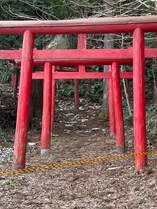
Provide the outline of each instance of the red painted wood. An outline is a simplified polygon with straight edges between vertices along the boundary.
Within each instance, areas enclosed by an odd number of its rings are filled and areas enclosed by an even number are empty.
[[[0,59],[20,59],[21,61],[22,54],[22,50],[0,50]]]
[[[144,51],[145,53],[144,54],[145,58],[156,58],[157,56],[157,48],[145,48]],[[133,53],[133,52],[132,51],[132,53]]]
[[[120,78],[124,78],[131,79],[133,78],[133,72],[120,72]],[[38,79],[37,77],[39,76],[40,78],[40,75],[42,79],[42,73],[41,71],[39,75],[38,76],[38,72],[34,72],[33,74],[33,78],[34,77]],[[66,72],[64,73],[68,72],[72,72],[71,71],[65,70],[59,70],[56,72]],[[89,68],[91,67],[90,65]],[[74,70],[73,72],[75,72]]]
[[[120,72],[120,78],[124,78],[131,79],[133,78],[133,72]]]
[[[109,116],[109,131],[111,135],[114,135],[115,133],[115,116],[114,105],[113,90],[112,83],[112,79],[111,77],[108,81],[108,100]],[[110,65],[109,67],[109,72],[113,71],[112,70],[112,68]]]
[[[115,117],[116,135],[116,148],[119,153],[120,153],[124,152],[125,146],[124,129],[123,113],[121,97],[120,80],[119,67],[117,63],[115,62],[113,62],[112,65],[112,83],[113,93],[114,103]]]
[[[146,150],[146,126],[145,105],[145,89],[144,60],[144,35],[143,31],[139,28],[138,28],[134,31],[133,36],[133,88],[134,108],[134,147],[135,153],[141,152],[145,152]],[[140,155],[136,156],[136,153],[135,156],[135,161],[136,167],[138,170],[143,168],[146,164],[146,156],[144,155]]]
[[[32,75],[32,79],[44,79],[44,72],[33,72]]]
[[[109,78],[107,79],[111,78],[111,73],[108,72],[107,74],[103,74],[98,72],[94,73],[94,75],[91,74],[93,73],[89,73],[87,72],[82,75],[79,73],[70,74],[72,73],[70,72],[65,71],[63,72],[57,72],[57,74],[55,74],[55,77],[58,79],[71,79],[75,77],[75,78],[79,79],[79,77],[82,79],[86,79],[91,78],[96,79]],[[120,72],[120,78],[132,79],[133,77],[133,73],[131,72]],[[44,76],[43,72],[33,72],[32,77],[32,79],[43,79],[44,77]],[[72,78],[70,77],[71,75],[72,77]]]
[[[46,61],[56,65],[62,66],[73,66],[71,67],[78,66],[80,63],[82,66],[82,69],[84,69],[84,67],[83,65],[87,65],[100,64],[98,65],[107,64],[105,65],[110,64],[115,60],[121,64],[132,64],[132,61],[131,54],[129,58],[128,57],[127,59],[125,54],[128,52],[130,54],[128,51],[120,51],[120,55],[117,54],[119,52],[115,49],[117,51],[102,51],[98,50],[98,51],[94,49],[94,51],[90,49],[90,50],[80,51],[76,50],[65,50],[63,54],[61,49],[61,51],[56,50],[52,51],[54,50],[35,50],[34,53],[34,61],[33,65],[36,66],[43,66]],[[19,66],[20,64],[20,59],[17,58],[19,57],[14,57],[15,59]],[[5,56],[4,52],[2,58],[5,59],[9,59],[9,57],[7,54],[5,58],[4,56]],[[116,55],[118,56],[114,57],[110,54],[115,52]],[[12,59],[14,55],[10,55],[11,59]],[[64,54],[65,52],[67,55],[67,59]],[[1,50],[0,52],[0,59],[1,57]],[[84,55],[81,54],[84,53]],[[47,56],[44,55],[47,54]],[[56,57],[53,56],[56,55]],[[98,54],[96,55],[93,54]]]
[[[122,60],[127,62],[131,62],[132,58],[132,49],[130,48],[126,49],[120,49],[122,50],[116,49],[66,49],[46,50],[34,50],[34,54],[33,56],[36,62],[37,61],[53,61],[56,65],[56,63],[59,65],[66,63],[70,65],[71,63],[75,64],[77,63],[82,65],[87,64],[96,63],[100,64],[104,62],[110,62],[114,60],[118,61]]]
[[[78,58],[83,59],[104,59],[107,61],[113,61],[117,59],[120,60],[132,60],[133,58],[133,48],[131,47],[132,48],[122,49],[88,49],[84,48],[80,49],[65,49],[59,50],[61,49],[51,50],[40,50],[34,49],[34,54],[33,56],[35,60],[38,59],[42,60],[44,57],[44,59],[49,58],[53,61],[53,57],[55,59],[63,59],[63,57],[66,53],[67,59],[74,59]],[[145,48],[145,58],[157,58],[157,48]],[[9,53],[13,58],[17,56],[17,59],[21,56],[20,51],[22,50],[19,50],[19,52],[15,50],[15,51],[15,55],[14,55],[14,51],[13,54],[12,53],[14,50],[4,50],[0,50],[0,58],[1,56],[5,56],[5,51],[6,51],[6,58],[9,57]],[[82,55],[80,54],[83,53]]]
[[[120,25],[122,24],[127,26],[130,24],[150,23],[154,23],[157,22],[157,16],[155,15],[147,16],[140,16],[120,17],[113,17],[93,18],[80,18],[76,19],[60,20],[47,20],[33,21],[35,20],[23,21],[14,20],[12,21],[0,21],[0,28],[13,28],[36,27],[60,27],[71,27],[76,26],[74,27],[85,26],[89,26],[93,25],[95,26],[106,25],[104,26],[111,25]]]
[[[55,79],[97,79],[110,78],[111,75],[110,72],[87,72],[83,73],[79,72],[55,72],[53,76],[54,76]]]
[[[43,97],[43,107],[42,120],[42,124],[41,141],[41,154],[43,150],[43,154],[46,153],[44,152],[50,148],[51,138],[51,116],[52,98],[52,66],[50,63],[46,62],[44,68],[44,74]]]
[[[53,72],[52,77],[52,99],[51,114],[52,114],[51,117],[52,115],[51,120],[52,120],[51,123],[52,129],[53,131],[53,127],[55,115],[55,104],[56,90],[56,81],[54,75],[56,70],[54,65],[53,67],[52,65],[52,74]]]
[[[96,18],[80,19],[72,20],[50,21],[1,21],[0,24],[0,34],[20,34],[24,32],[25,30],[29,30],[33,32],[33,33],[46,34],[54,34],[75,33],[116,33],[129,32],[133,32],[134,29],[138,27],[142,28],[145,32],[153,32],[157,31],[157,20],[156,16],[148,16],[144,17],[127,17],[105,18]]]
[[[77,49],[86,49],[87,40],[86,37],[88,35],[80,33],[79,35],[78,33],[78,40]]]
[[[28,121],[29,115],[30,95],[31,91],[32,73],[32,62],[33,50],[34,38],[33,34],[29,31],[25,31],[23,39],[23,48],[22,53],[21,72],[20,81],[19,94],[18,103],[17,114],[16,129],[15,133],[14,152],[14,158],[13,165],[15,169],[24,168],[25,166],[26,147],[27,135]]]
[[[34,49],[33,56],[34,62],[34,66],[39,65],[43,65],[47,61],[55,62],[55,64],[62,65],[70,65],[68,66],[75,65],[73,64],[78,65],[79,63],[88,65],[92,63],[99,63],[97,64],[106,63],[110,63],[116,60],[117,61],[121,63],[121,64],[130,63],[132,62],[133,55],[132,48],[127,48],[129,49],[83,49],[81,50],[75,49],[69,50],[71,49],[65,50],[66,49],[60,50],[61,49],[53,50],[40,50]],[[0,59],[11,59],[16,60],[18,66],[19,65],[20,65],[21,56],[22,52],[21,50],[0,50]],[[145,51],[145,58],[157,58],[157,48],[146,48]]]
[[[46,62],[50,62],[54,65],[64,66],[65,65],[72,66],[81,65],[79,72],[54,72],[56,67],[53,67],[52,80],[52,104],[51,108],[52,114],[52,122],[53,124],[55,107],[56,79],[96,79],[111,78],[111,73],[86,73],[84,65],[90,65],[97,64],[101,65],[105,64],[108,65],[112,63],[112,87],[114,98],[116,129],[116,142],[117,150],[123,151],[124,147],[124,130],[122,108],[120,86],[120,76],[132,79],[132,74],[119,73],[118,65],[123,64],[132,64],[133,60],[134,111],[134,136],[135,152],[141,152],[146,150],[145,121],[145,99],[144,95],[145,91],[144,78],[144,57],[157,57],[157,49],[145,49],[145,56],[144,53],[144,32],[157,32],[157,16],[152,17],[134,17],[95,19],[87,19],[55,21],[50,21],[18,22],[12,21],[6,22],[0,21],[0,34],[24,34],[23,49],[18,51],[16,50],[12,52],[11,50],[6,51],[2,50],[0,52],[0,58],[5,59],[9,59],[22,60],[21,68],[20,91],[19,95],[17,121],[15,134],[14,155],[14,168],[23,168],[25,164],[26,143],[28,122],[29,104],[31,88],[31,80],[35,78],[43,79],[43,73],[32,75],[32,65],[42,65]],[[52,34],[79,33],[83,34],[87,33],[121,33],[123,32],[134,32],[133,41],[133,48],[127,49],[86,49],[82,48],[75,50],[33,50],[33,33],[46,34]],[[146,156],[135,156],[136,166],[137,169],[142,169],[146,164]],[[32,56],[34,62],[32,64]]]

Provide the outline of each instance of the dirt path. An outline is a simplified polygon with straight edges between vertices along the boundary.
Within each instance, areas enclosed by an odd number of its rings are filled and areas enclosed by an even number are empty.
[[[157,188],[156,184],[157,179],[156,164],[156,159],[149,159],[149,169],[142,173],[135,173],[133,159],[126,159],[124,160],[103,162],[103,163],[69,167],[58,169],[8,177],[0,177],[0,208],[29,208],[76,209],[88,209],[130,208],[157,208]],[[54,162],[61,162],[87,158],[95,156],[105,156],[111,153],[114,148],[114,139],[97,133],[90,135],[75,135],[57,136],[52,138],[51,154],[48,158],[40,156],[37,144],[33,146],[35,148],[29,148],[27,162],[32,165],[51,164]]]
[[[144,209],[153,209],[157,208],[157,163],[156,156],[151,156],[149,160],[149,166],[144,172],[140,173],[135,172],[133,159],[126,159],[115,161],[106,161],[102,163],[68,167],[46,171],[38,172],[27,174],[4,177],[0,177],[0,209],[26,208],[59,209],[112,209],[116,208],[123,209],[135,209],[139,208]],[[57,113],[54,130],[52,138],[52,145],[49,157],[41,157],[39,147],[40,131],[38,130],[29,133],[29,140],[27,152],[27,165],[33,165],[50,164],[58,162],[62,162],[88,158],[92,157],[106,156],[112,153],[115,147],[115,141],[114,137],[109,137],[107,129],[107,122],[104,124],[100,117],[100,105],[94,104],[88,106],[85,100],[82,100],[79,112],[75,114],[72,102],[64,102],[60,101],[57,106]],[[133,143],[132,128],[126,128],[126,135],[127,151],[133,151]],[[11,168],[11,161],[0,164],[1,169]]]

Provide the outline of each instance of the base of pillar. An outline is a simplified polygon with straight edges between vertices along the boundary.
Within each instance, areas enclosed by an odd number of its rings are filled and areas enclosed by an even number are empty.
[[[17,165],[13,165],[13,170],[20,170],[25,168],[25,166]]]
[[[77,106],[77,108],[75,107],[74,109],[75,113],[78,113],[79,109]]]
[[[116,150],[116,154],[121,154],[125,153],[125,148],[117,148]]]
[[[111,133],[110,131],[109,135],[112,137],[116,136],[115,135],[115,133]]]
[[[41,149],[41,156],[45,156],[49,155],[49,149]]]

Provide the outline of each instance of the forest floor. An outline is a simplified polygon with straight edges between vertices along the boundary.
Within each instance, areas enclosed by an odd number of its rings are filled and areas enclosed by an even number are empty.
[[[88,164],[77,166],[70,166],[56,169],[11,176],[0,176],[0,209],[26,208],[61,209],[135,209],[157,209],[157,160],[155,155],[149,156],[148,167],[142,172],[135,171],[134,162],[132,158],[126,159],[106,161],[100,163]],[[27,165],[38,165],[58,163],[96,157],[112,155],[115,148],[115,138],[108,135],[108,122],[102,120],[101,111],[101,104],[89,103],[86,99],[81,99],[78,113],[74,111],[74,107],[72,99],[69,101],[61,101],[57,102],[56,115],[53,134],[51,144],[51,148],[49,156],[40,156],[40,129],[41,124],[33,129],[33,131],[29,131],[28,138],[27,161]],[[13,136],[13,130],[8,128],[7,135],[1,133],[2,141],[0,148],[0,170],[11,169],[12,160]],[[12,118],[12,122],[8,126],[14,126],[15,110],[9,109],[9,104],[15,107],[14,102],[8,101],[8,106],[1,103],[1,109],[5,117],[0,119],[0,122],[3,126],[9,113]],[[125,132],[127,152],[133,151],[133,131],[132,127],[125,127]],[[2,92],[1,100],[4,99],[4,93]],[[4,154],[7,150],[6,158]],[[11,94],[10,90],[6,93]],[[2,159],[3,154],[5,159]]]

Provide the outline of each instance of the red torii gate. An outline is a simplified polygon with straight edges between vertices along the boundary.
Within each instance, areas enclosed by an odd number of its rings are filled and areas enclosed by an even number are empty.
[[[42,127],[41,140],[41,154],[45,154],[49,151],[51,138],[51,127],[53,127],[54,116],[55,108],[55,95],[56,87],[55,89],[56,80],[55,82],[54,76],[52,76],[51,68],[51,64],[48,62],[37,62],[35,59],[33,65],[37,66],[44,65],[44,72],[33,72],[32,75],[32,79],[44,79],[43,105]],[[117,126],[115,126],[114,107],[114,105],[112,101],[112,85],[109,85],[109,109],[110,133],[113,134],[115,133],[115,127],[117,127],[116,136],[116,146],[118,153],[123,153],[124,151],[124,138],[124,129],[122,108],[122,104],[119,102],[119,106],[117,106],[117,100],[116,102],[115,100],[117,108],[116,109]],[[79,34],[78,37],[78,49],[83,48],[81,49],[86,49],[86,34]],[[75,107],[77,110],[78,106],[78,83],[76,79],[74,79],[75,93]],[[132,80],[132,72],[120,72],[120,77],[123,78],[131,78]],[[77,72],[84,72],[85,74],[85,67],[84,65],[74,66],[75,70],[78,68]],[[122,101],[121,100],[120,90],[119,81],[118,83],[118,87],[119,91],[115,91],[119,93],[119,97],[118,101]],[[95,78],[97,78],[101,79],[100,74],[101,73],[95,75],[94,79]],[[68,71],[62,69],[58,71],[61,73],[66,72]],[[17,63],[20,67],[21,63],[17,59],[15,63]],[[54,88],[51,89],[51,81],[53,85],[54,83]],[[87,75],[93,76],[95,74],[92,74],[91,73]],[[52,107],[51,111],[52,115],[50,113],[50,106]],[[53,71],[55,74],[55,70],[53,67]],[[71,77],[69,77],[65,79],[71,79]],[[112,77],[111,73],[110,75],[110,79]],[[71,72],[72,74],[75,72]],[[89,65],[88,68],[90,67]],[[52,106],[51,104],[52,101]]]
[[[82,19],[58,21],[0,21],[0,34],[23,34],[23,46],[22,51],[18,50],[11,51],[0,50],[0,59],[21,59],[21,74],[19,92],[15,138],[14,149],[14,169],[23,168],[25,164],[26,145],[28,121],[29,105],[31,88],[33,60],[40,63],[46,63],[45,65],[44,78],[46,78],[47,70],[53,79],[93,79],[112,78],[112,83],[116,92],[114,92],[114,104],[117,102],[115,106],[115,114],[116,122],[119,120],[121,127],[121,116],[117,112],[116,108],[122,109],[120,99],[120,92],[119,83],[120,79],[118,66],[121,64],[133,64],[133,80],[134,102],[134,136],[135,158],[136,169],[142,169],[146,164],[146,155],[137,155],[137,153],[146,151],[146,139],[145,116],[145,92],[144,69],[144,57],[157,57],[157,49],[144,49],[144,32],[157,32],[157,16],[149,16],[147,17],[134,17],[112,18],[102,18]],[[133,33],[133,48],[127,49],[87,49],[65,50],[38,50],[34,49],[34,34],[54,34],[75,33],[79,34],[86,33],[124,33],[130,32]],[[81,70],[77,72],[55,72],[55,65],[91,65],[93,64],[103,64],[112,65],[112,72],[106,72],[102,73],[98,72],[85,72],[85,70]],[[119,128],[120,129],[116,129],[116,135],[122,136],[117,141],[118,148],[122,150],[124,149],[124,130]],[[53,67],[51,70],[51,64]]]
[[[51,70],[52,66],[52,64],[48,62],[42,63],[38,62],[40,63],[35,62],[34,65],[36,66],[44,64],[44,72],[33,72],[32,75],[32,79],[44,79],[43,98],[43,109],[42,124],[41,145],[41,154],[45,154],[49,151],[51,138],[51,129],[53,126],[55,107],[55,98],[56,90],[55,86],[56,82]],[[116,83],[117,87],[116,86],[113,88],[118,90],[114,92],[117,93],[118,91],[118,100],[115,100],[115,105],[117,106],[116,111],[116,117],[117,119],[115,120],[114,107],[114,103],[112,93],[113,92],[112,87],[112,80],[114,81],[113,77],[111,73],[108,78],[110,78],[108,91],[109,99],[109,116],[110,126],[109,130],[111,135],[115,134],[115,127],[117,127],[116,136],[116,145],[118,153],[123,153],[125,148],[121,148],[122,144],[124,140],[124,129],[122,108],[120,90],[120,82]],[[117,74],[119,74],[120,78],[123,78],[132,79],[134,73],[130,72],[119,72],[118,70]],[[75,83],[75,107],[77,110],[78,102],[78,86],[76,78],[74,81]],[[79,65],[78,67],[79,71],[84,70],[85,73],[85,66],[83,65]],[[79,41],[79,37],[84,37],[85,40],[85,38],[84,34],[79,34],[78,39],[78,43]],[[69,72],[66,70],[59,70],[60,74],[62,71],[62,73]],[[94,78],[102,79],[101,78],[101,77],[96,74]],[[55,68],[53,65],[53,73],[55,73]],[[54,86],[54,87],[51,88],[51,81]],[[120,106],[118,106],[117,101],[121,101],[119,103]],[[20,63],[16,61],[18,65],[22,64]],[[69,78],[64,78],[67,79],[71,79],[71,77],[67,77]],[[114,121],[117,121],[116,126]],[[50,108],[52,113],[51,115],[50,113]],[[117,98],[117,95],[115,95],[115,98]],[[116,78],[115,82],[118,79]],[[121,126],[119,125],[121,122]],[[70,73],[74,73],[74,70],[73,72]],[[77,68],[76,65],[75,68]],[[52,101],[52,106],[51,104]]]

